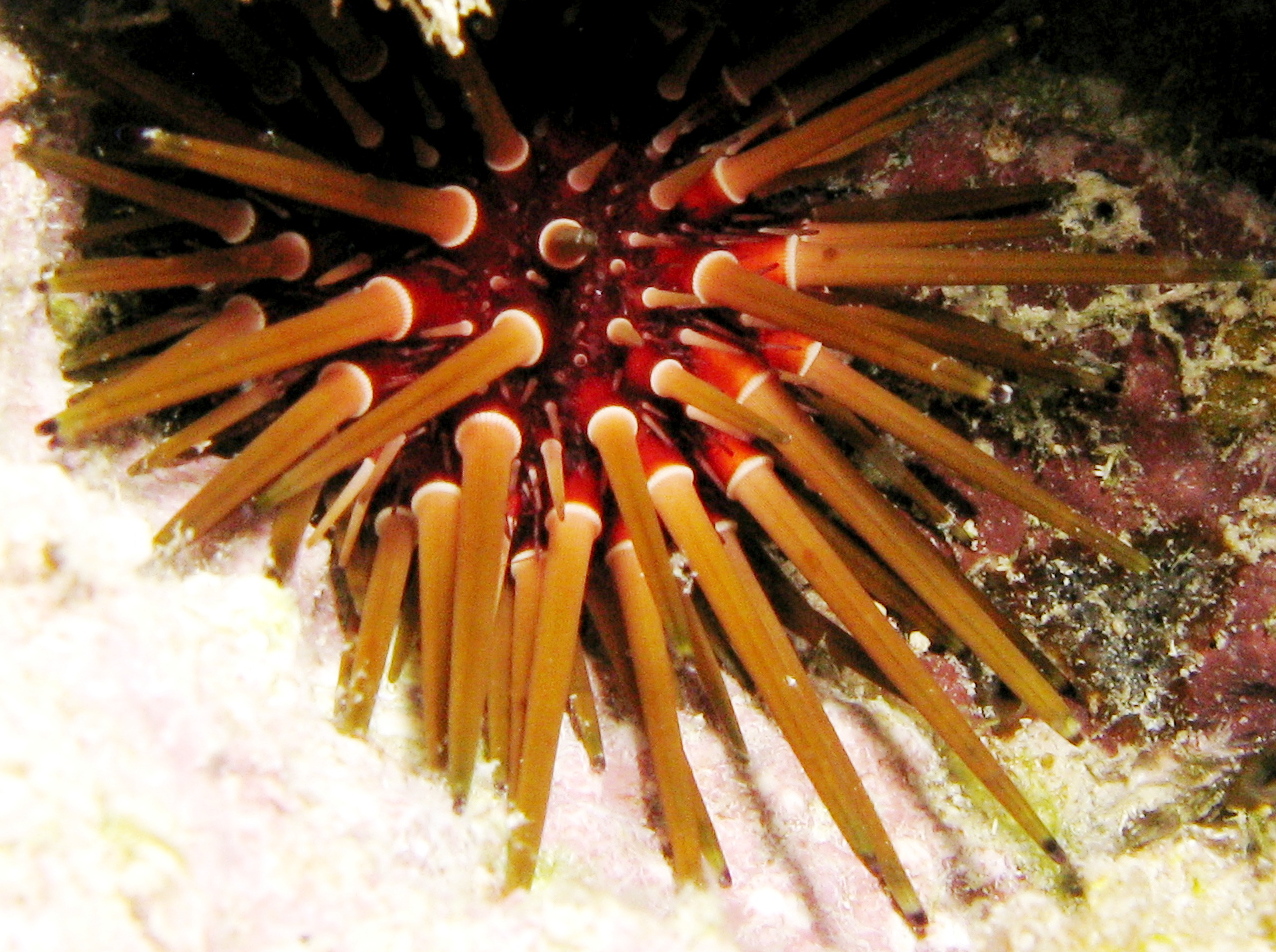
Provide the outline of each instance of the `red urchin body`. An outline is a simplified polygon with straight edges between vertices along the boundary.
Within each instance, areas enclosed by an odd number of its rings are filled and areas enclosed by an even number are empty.
[[[357,366],[365,381],[340,392],[357,405],[359,388],[370,389],[375,411],[461,352],[499,327],[519,326],[493,348],[510,362],[491,376],[455,384],[446,402],[403,416],[393,413],[398,429],[353,423],[316,455],[329,455],[289,482],[291,462],[322,441],[322,431],[230,504],[230,508],[263,490],[266,505],[294,499],[367,456],[373,469],[392,437],[407,436],[371,505],[385,515],[383,544],[352,535],[352,580],[365,572],[371,577],[353,582],[358,601],[384,589],[393,592],[389,607],[366,604],[344,678],[337,714],[347,730],[364,731],[387,654],[413,548],[403,540],[414,529],[407,510],[428,486],[452,484],[459,494],[456,573],[463,575],[470,559],[488,559],[499,575],[470,579],[471,595],[455,595],[450,610],[467,621],[453,623],[449,653],[452,667],[477,664],[466,676],[451,675],[447,702],[426,700],[438,707],[473,708],[480,716],[462,724],[448,714],[446,747],[426,754],[446,761],[455,797],[465,798],[486,697],[489,743],[494,743],[486,664],[470,661],[461,645],[516,623],[518,578],[504,582],[506,564],[514,571],[523,550],[553,567],[540,582],[555,600],[555,611],[542,611],[532,626],[540,643],[532,650],[530,704],[542,707],[526,728],[540,756],[534,780],[518,779],[513,802],[532,818],[530,843],[516,839],[510,883],[523,884],[529,877],[548,789],[548,769],[570,678],[586,571],[598,578],[602,568],[589,552],[604,522],[615,518],[603,501],[604,478],[617,507],[630,524],[652,516],[634,504],[631,461],[642,461],[646,478],[662,484],[650,494],[673,541],[686,554],[731,645],[727,652],[743,663],[766,703],[775,713],[848,839],[882,874],[898,904],[916,921],[923,917],[897,864],[879,852],[887,847],[877,832],[856,826],[862,800],[842,800],[848,783],[830,727],[810,727],[822,714],[811,693],[788,706],[784,691],[805,681],[800,669],[772,666],[793,664],[791,647],[776,639],[764,604],[749,603],[749,583],[729,547],[720,554],[699,527],[692,494],[661,495],[690,472],[676,453],[708,460],[733,499],[738,466],[757,473],[769,471],[768,454],[782,458],[847,521],[856,522],[846,510],[867,504],[885,524],[854,524],[861,536],[900,537],[908,539],[894,571],[907,576],[911,565],[924,565],[912,586],[926,588],[929,567],[943,562],[891,507],[883,508],[823,451],[785,453],[808,419],[766,375],[778,370],[803,376],[807,368],[792,356],[808,344],[738,323],[721,309],[783,308],[787,299],[751,278],[784,267],[776,239],[748,235],[757,223],[729,215],[725,204],[708,212],[695,196],[681,209],[663,216],[647,200],[647,187],[665,173],[634,151],[613,154],[590,188],[579,192],[567,184],[567,171],[594,154],[598,144],[550,127],[531,137],[531,157],[524,166],[467,185],[479,210],[478,223],[437,259],[428,249],[409,253],[417,262],[385,269],[398,289],[375,300],[385,306],[395,294],[412,299],[403,322],[388,321],[387,343],[364,340],[323,351]],[[659,777],[676,870],[682,879],[700,880],[702,858],[721,875],[724,866],[679,762],[679,750],[666,749],[668,774]],[[650,372],[660,360],[676,360],[699,381],[715,385],[750,410],[722,435],[683,424],[681,407],[653,386]],[[685,607],[665,582],[651,582],[653,606],[624,609],[630,639],[643,622],[629,617],[654,610],[675,644],[686,638],[696,610]],[[1036,691],[1034,707],[1066,733],[1075,732],[1065,705],[1051,700],[1052,689],[1029,666],[1003,660],[1007,679],[1021,678],[1015,689],[1023,696]],[[766,535],[783,546],[784,530],[800,523],[814,546],[801,507],[778,481],[758,490],[761,509],[780,520]],[[977,771],[1048,851],[1058,848],[1011,786],[1001,787],[977,740],[965,753],[981,765]],[[886,673],[869,666],[868,671],[889,683],[916,662],[877,628],[877,613],[865,599],[855,612],[867,619],[878,668],[902,665]],[[540,242],[546,224],[566,218],[584,227],[569,239],[588,249],[583,263],[545,251]],[[957,599],[944,618],[951,627],[965,610],[989,611],[955,577],[930,590],[930,600]],[[666,544],[648,525],[635,551],[648,580],[656,575],[651,553]],[[1137,567],[1140,558],[1087,523],[1078,531]],[[204,531],[221,517],[182,510],[171,529]],[[945,712],[943,698],[913,684],[894,684],[915,703]],[[767,454],[734,443],[751,424],[775,445]],[[284,382],[292,399],[314,380],[317,367]],[[674,308],[667,297],[644,303],[643,292],[652,286],[686,296]],[[259,374],[218,377],[196,399]],[[78,426],[71,410],[56,425],[65,436],[100,427]],[[964,737],[945,714],[935,714],[931,724],[952,738]],[[318,354],[286,364],[269,363],[262,375],[309,364]],[[835,584],[843,570],[817,558],[806,575],[828,569]],[[506,498],[502,487],[511,461],[519,464],[513,490]],[[742,270],[714,251],[731,247],[749,266]],[[857,487],[841,509],[832,499],[848,483]],[[979,392],[981,374],[952,378]],[[718,507],[728,504],[703,482],[700,490]],[[465,491],[494,466],[483,491]],[[855,333],[830,339],[853,350]],[[501,623],[501,597],[506,588],[509,619]],[[423,533],[421,587],[428,589]],[[819,473],[832,467],[836,478],[822,486]],[[929,283],[931,271],[917,270],[915,283]],[[558,483],[554,458],[562,458],[563,483]],[[423,632],[439,617],[422,615]],[[184,376],[189,365],[175,365],[174,378]],[[180,402],[168,393],[156,407]],[[771,214],[765,221],[782,225],[786,218]],[[989,641],[984,648],[995,656],[1001,647]],[[336,291],[355,283],[348,277],[334,287]],[[476,433],[473,449],[461,432]],[[869,285],[896,281],[870,278]],[[829,313],[811,311],[812,321]],[[754,392],[762,402],[748,406]],[[546,440],[559,446],[546,453]]]

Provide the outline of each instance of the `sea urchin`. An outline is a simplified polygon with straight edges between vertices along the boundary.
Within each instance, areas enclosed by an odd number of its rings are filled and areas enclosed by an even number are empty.
[[[422,745],[428,765],[444,772],[456,804],[468,795],[481,748],[523,819],[510,838],[506,883],[519,888],[533,879],[562,717],[592,705],[579,634],[586,608],[614,683],[642,715],[675,875],[681,882],[728,880],[727,865],[678,736],[679,667],[729,744],[746,756],[724,680],[724,667],[752,689],[774,718],[849,845],[877,873],[906,919],[921,927],[926,915],[821,704],[788,632],[826,649],[908,701],[1047,855],[1066,864],[1061,848],[905,639],[915,629],[975,653],[1028,709],[1065,736],[1080,731],[1060,677],[935,542],[962,527],[889,451],[892,440],[1046,521],[1139,573],[1150,568],[1142,554],[923,414],[882,385],[904,377],[976,400],[1008,399],[1010,390],[976,365],[1100,388],[1105,380],[979,321],[879,293],[882,286],[1267,280],[1267,264],[1142,255],[1044,251],[1057,226],[1050,216],[988,217],[1007,210],[1037,210],[1060,192],[1054,184],[990,187],[871,201],[820,186],[847,156],[918,121],[925,95],[999,55],[1019,40],[1016,27],[986,27],[933,58],[917,58],[939,27],[890,41],[894,22],[874,23],[880,3],[829,4],[818,28],[801,28],[772,45],[731,17],[653,3],[650,11],[602,12],[579,4],[560,18],[529,22],[525,10],[478,20],[457,56],[418,47],[412,12],[347,6],[334,14],[322,0],[183,0],[157,25],[131,26],[126,53],[78,41],[71,47],[42,20],[31,22],[50,50],[74,62],[121,103],[113,118],[150,124],[102,146],[111,162],[30,143],[27,160],[157,212],[120,216],[85,238],[118,243],[129,253],[64,263],[48,279],[51,292],[152,292],[164,314],[131,324],[72,353],[67,365],[100,378],[42,429],[57,441],[77,441],[144,415],[176,408],[170,433],[137,467],[173,465],[210,448],[232,458],[158,533],[168,546],[204,535],[245,505],[273,514],[273,571],[285,573],[311,522],[314,538],[343,523],[333,567],[353,606],[335,719],[340,730],[366,731],[387,669],[393,678],[416,656]],[[585,80],[600,32],[631,71],[661,45],[648,19],[676,39],[660,95],[680,99],[707,47],[728,64],[677,117],[661,115],[647,86],[601,91]],[[820,72],[820,49],[865,20],[874,53]],[[783,554],[842,624],[842,629],[800,599],[772,559]],[[452,81],[478,135],[436,105]],[[852,446],[906,509],[890,500],[843,455]],[[196,92],[167,80],[194,65],[210,79]],[[622,114],[609,97],[653,100]]]

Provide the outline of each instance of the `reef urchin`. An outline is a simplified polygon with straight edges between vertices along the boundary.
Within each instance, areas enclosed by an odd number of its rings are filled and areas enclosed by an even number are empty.
[[[725,876],[726,865],[677,736],[675,658],[730,742],[740,746],[718,659],[749,683],[780,725],[842,833],[915,924],[925,915],[783,629],[817,640],[914,705],[1045,852],[1061,859],[1057,843],[874,601],[887,605],[906,630],[966,643],[1031,711],[1071,738],[1079,729],[1056,674],[898,507],[872,488],[813,421],[813,414],[900,482],[891,489],[960,538],[941,504],[882,453],[881,430],[975,484],[998,492],[1136,572],[1148,563],[1128,545],[937,426],[831,350],[976,400],[1008,392],[968,362],[1100,388],[1103,379],[957,315],[857,291],[884,285],[1130,283],[1267,278],[1266,266],[1165,256],[952,249],[940,246],[1048,240],[1050,218],[984,219],[990,209],[1029,207],[1055,195],[1053,186],[998,186],[877,202],[804,192],[816,211],[750,197],[829,172],[795,172],[896,133],[921,116],[899,110],[1014,43],[1014,29],[998,27],[800,123],[867,80],[850,67],[797,84],[746,128],[693,155],[685,144],[745,106],[809,51],[809,32],[773,47],[739,29],[741,51],[724,51],[726,83],[669,124],[643,126],[655,109],[602,110],[588,75],[582,37],[620,62],[642,62],[657,36],[584,5],[529,38],[511,10],[484,57],[500,62],[492,84],[473,52],[440,65],[457,81],[477,123],[484,166],[454,118],[431,138],[434,73],[403,57],[408,15],[357,10],[303,27],[302,5],[257,4],[236,17],[215,3],[185,3],[164,30],[202,29],[209,59],[234,52],[275,142],[244,145],[231,99],[214,109],[146,76],[155,108],[201,135],[144,127],[128,145],[141,154],[247,186],[250,198],[173,193],[36,146],[28,158],[188,218],[206,206],[223,237],[248,244],[160,259],[135,255],[66,265],[50,278],[53,291],[135,291],[189,285],[249,285],[266,303],[213,291],[86,347],[71,362],[82,369],[133,355],[200,325],[174,348],[98,383],[45,428],[68,442],[166,407],[192,403],[177,429],[139,468],[166,465],[208,445],[235,457],[159,534],[163,543],[201,535],[246,503],[277,511],[276,571],[283,571],[308,522],[348,520],[336,562],[357,616],[337,698],[340,727],[365,731],[386,665],[419,653],[424,754],[464,802],[480,744],[503,763],[512,803],[528,820],[512,836],[508,883],[526,885],[534,867],[562,713],[573,690],[585,695],[577,632],[585,600],[617,686],[634,694],[647,734],[675,873],[686,882]],[[855,637],[854,645],[792,598],[767,560],[780,549]],[[76,53],[103,81],[129,86],[131,62],[92,44]],[[710,40],[718,20],[682,13],[685,53]],[[172,48],[134,37],[136,58],[172,71]],[[527,51],[550,63],[548,107],[538,100]],[[347,59],[356,47],[382,66],[370,76]],[[658,127],[654,152],[684,153],[673,161],[648,158],[640,148]],[[508,110],[492,91],[525,80]],[[868,6],[842,3],[835,12],[850,25]],[[400,613],[415,557],[415,605]],[[273,50],[268,59],[241,56],[253,41]],[[681,554],[674,574],[665,531]],[[149,251],[147,236],[116,239]]]

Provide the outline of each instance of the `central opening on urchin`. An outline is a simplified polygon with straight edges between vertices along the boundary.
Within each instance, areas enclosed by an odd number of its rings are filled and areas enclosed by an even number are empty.
[[[537,248],[542,260],[552,268],[562,271],[572,270],[582,265],[598,246],[598,235],[574,219],[558,218],[545,225],[538,236]]]

